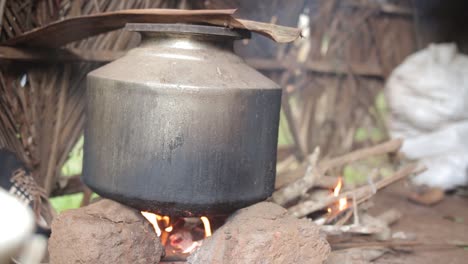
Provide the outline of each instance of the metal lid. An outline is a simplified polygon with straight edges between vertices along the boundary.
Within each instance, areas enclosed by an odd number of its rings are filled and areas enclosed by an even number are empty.
[[[174,33],[179,34],[202,35],[224,36],[231,37],[237,39],[241,39],[250,38],[251,34],[249,30],[233,29],[224,27],[214,26],[199,25],[189,24],[171,24],[149,23],[127,23],[124,29],[128,31],[145,32],[153,32]]]

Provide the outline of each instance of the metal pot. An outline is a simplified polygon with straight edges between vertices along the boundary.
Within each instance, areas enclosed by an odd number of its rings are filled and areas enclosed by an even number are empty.
[[[235,210],[265,199],[271,195],[274,187],[281,90],[276,84],[249,66],[233,52],[233,41],[246,36],[242,32],[220,27],[180,24],[128,24],[126,29],[142,32],[142,43],[123,57],[88,74],[87,101],[87,123],[85,132],[83,180],[89,187],[102,196],[107,197],[141,210],[146,210],[166,215],[181,216],[227,214]]]

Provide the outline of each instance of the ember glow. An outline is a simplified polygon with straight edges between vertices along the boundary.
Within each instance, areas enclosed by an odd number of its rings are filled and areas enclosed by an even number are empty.
[[[160,237],[162,245],[171,247],[174,252],[189,253],[193,252],[194,250],[202,245],[202,240],[197,241],[193,241],[193,237],[189,229],[178,228],[173,226],[174,222],[171,222],[171,218],[168,216],[163,216],[148,212],[142,212],[141,213],[152,225],[159,238]],[[204,229],[204,238],[208,237],[212,235],[211,225],[209,219],[205,216],[201,216],[200,220],[203,225]]]

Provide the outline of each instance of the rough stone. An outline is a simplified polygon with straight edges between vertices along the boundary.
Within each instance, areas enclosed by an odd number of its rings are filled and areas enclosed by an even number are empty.
[[[188,262],[192,264],[231,264],[272,263],[276,264],[287,263],[305,263],[309,264],[322,263],[326,260],[330,252],[330,245],[320,233],[319,227],[309,220],[296,218],[287,214],[285,209],[273,203],[263,202],[240,210],[230,217],[226,223],[214,233],[212,237],[205,239],[202,246],[189,257]]]
[[[159,239],[151,226],[138,211],[113,201],[105,199],[82,208],[66,211],[58,215],[52,222],[52,234],[49,240],[50,264],[65,264],[72,263],[91,264],[99,263],[104,264],[109,263],[159,263],[164,251]]]

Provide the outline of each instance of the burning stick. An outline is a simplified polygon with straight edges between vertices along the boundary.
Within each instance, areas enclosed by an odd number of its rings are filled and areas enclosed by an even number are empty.
[[[354,151],[343,156],[324,161],[318,162],[319,151],[318,147],[308,158],[309,164],[303,177],[278,190],[273,194],[272,198],[274,202],[283,206],[289,202],[303,195],[316,184],[319,179],[324,178],[323,176],[329,169],[342,166],[368,157],[397,151],[402,146],[402,140],[398,139],[394,139],[375,146]]]
[[[417,165],[413,163],[408,165],[404,167],[398,171],[392,176],[383,179],[377,182],[374,187],[368,185],[364,186],[358,188],[341,194],[337,196],[332,196],[326,198],[320,202],[307,200],[296,205],[292,207],[288,210],[291,214],[299,218],[303,217],[316,211],[325,209],[338,201],[343,198],[347,199],[355,195],[356,197],[357,205],[367,200],[372,197],[374,193],[373,189],[379,190],[391,184],[408,176],[412,173],[416,171]]]

